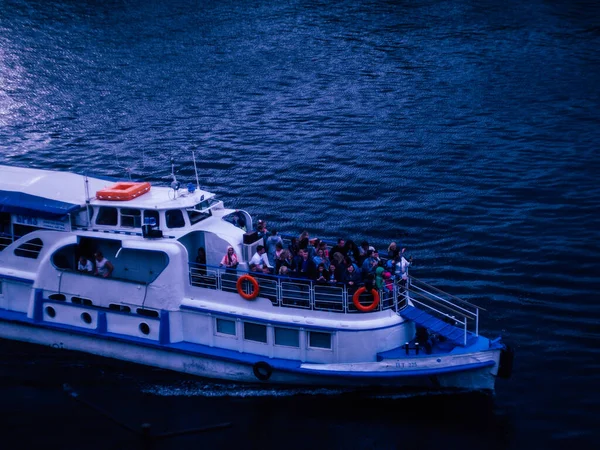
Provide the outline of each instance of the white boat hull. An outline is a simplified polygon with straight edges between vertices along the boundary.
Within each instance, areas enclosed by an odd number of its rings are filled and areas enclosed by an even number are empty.
[[[7,339],[48,346],[69,351],[77,351],[202,377],[244,383],[264,383],[272,385],[360,387],[445,389],[476,390],[493,390],[500,353],[499,349],[457,356],[441,370],[432,371],[433,363],[439,357],[386,360],[380,362],[341,364],[301,364],[300,372],[273,368],[266,381],[258,379],[253,364],[223,360],[207,356],[186,354],[169,349],[144,347],[131,343],[99,339],[95,336],[87,336],[60,330],[44,329],[22,324],[1,321],[0,326],[0,336]],[[490,363],[481,367],[469,368],[468,363],[474,363]],[[415,364],[423,369],[415,370]],[[269,358],[264,358],[264,362],[269,363]]]

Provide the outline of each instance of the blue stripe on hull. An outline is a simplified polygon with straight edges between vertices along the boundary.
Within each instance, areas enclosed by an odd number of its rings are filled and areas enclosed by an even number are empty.
[[[99,320],[96,330],[84,329],[69,325],[40,322],[36,322],[23,313],[0,310],[0,321],[17,323],[34,328],[41,328],[123,343],[128,343],[132,345],[183,354],[226,361],[240,364],[253,365],[261,361],[267,361],[273,369],[298,374],[331,377],[347,377],[355,380],[360,379],[370,380],[415,377],[425,377],[437,375],[470,371],[493,366],[495,361],[478,362],[473,364],[442,368],[404,371],[384,371],[357,372],[320,370],[301,368],[302,361],[296,360],[288,360],[247,353],[242,353],[238,351],[211,347],[205,345],[186,342],[172,343],[161,343],[168,335],[167,330],[159,332],[159,342],[137,337],[106,332],[106,313],[102,312],[104,318]],[[164,310],[160,317],[161,327],[168,327],[168,312]],[[41,300],[36,302],[41,304]]]

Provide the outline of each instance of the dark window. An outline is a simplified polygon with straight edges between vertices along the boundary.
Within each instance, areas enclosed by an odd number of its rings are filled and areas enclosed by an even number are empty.
[[[211,210],[205,211],[207,212],[202,212],[195,210],[187,210],[190,222],[192,225],[211,216],[212,214]]]
[[[77,252],[77,244],[71,244],[61,248],[55,252],[52,256],[52,261],[54,265],[59,269],[67,269],[73,270],[77,268],[77,260],[76,256]]]
[[[113,304],[109,304],[109,309],[115,311],[123,312],[127,313],[131,312],[131,311],[130,307],[123,305]]]
[[[13,251],[16,256],[37,259],[37,258],[43,246],[43,242],[39,238],[35,238],[21,245]]]
[[[275,344],[278,345],[293,347],[299,347],[299,332],[298,330],[283,328],[274,328],[275,336]]]
[[[159,227],[160,223],[159,222],[159,215],[158,211],[154,210],[145,210],[144,213],[144,224],[149,224],[153,225],[147,220],[150,219],[154,219],[154,223],[153,226]]]
[[[327,333],[317,332],[309,332],[309,346],[311,347],[318,348],[331,349],[331,334]]]
[[[157,318],[160,316],[159,315],[158,311],[140,308],[139,308],[136,310],[138,314],[148,317],[153,317]]]
[[[3,212],[0,215],[0,252],[5,248],[12,243],[11,218],[11,214]]]
[[[74,296],[71,298],[71,302],[75,304],[79,304],[88,306],[92,306],[93,304],[91,300],[89,299]]]
[[[252,323],[244,323],[244,338],[247,340],[265,343],[267,342],[267,328],[265,325],[261,325]]]
[[[99,207],[98,214],[96,220],[96,224],[101,225],[117,225],[117,209],[113,207]]]
[[[235,336],[236,334],[236,325],[235,321],[231,320],[221,319],[217,318],[216,321],[216,331],[219,333],[231,335]]]
[[[175,209],[177,210],[170,210],[166,211],[166,224],[168,228],[177,228],[184,227],[185,223],[183,215],[181,210]]]
[[[121,216],[121,227],[141,228],[141,214],[140,210],[134,209],[128,209],[124,208],[120,210]]]

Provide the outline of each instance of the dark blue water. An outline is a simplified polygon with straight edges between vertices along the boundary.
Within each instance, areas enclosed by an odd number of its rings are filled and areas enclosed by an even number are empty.
[[[19,448],[49,443],[64,448],[134,448],[139,444],[133,434],[62,392],[62,383],[71,383],[86,399],[131,425],[151,422],[157,431],[172,431],[230,421],[231,429],[159,440],[155,448],[210,448],[242,445],[257,448],[398,448],[451,446],[457,448],[590,448],[596,443],[600,406],[599,381],[600,183],[600,6],[592,1],[252,1],[47,1],[0,0],[0,160],[3,164],[59,169],[123,178],[145,178],[157,183],[170,181],[170,158],[175,158],[179,180],[193,181],[192,151],[197,156],[201,186],[218,194],[228,206],[243,208],[278,229],[334,239],[340,236],[367,239],[380,248],[400,239],[416,260],[412,274],[486,308],[481,328],[487,336],[503,335],[517,350],[513,379],[499,382],[494,400],[450,397],[357,398],[340,392],[275,392],[208,383],[61,353],[49,355],[46,349],[1,343],[0,430],[21,441]]]

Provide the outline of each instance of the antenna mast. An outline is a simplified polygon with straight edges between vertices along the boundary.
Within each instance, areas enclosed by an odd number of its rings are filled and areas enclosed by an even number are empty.
[[[91,225],[90,210],[90,202],[89,187],[89,183],[87,175],[85,175],[84,178],[84,184],[86,199],[86,207],[87,219],[88,227],[92,226]]]
[[[172,175],[173,179],[172,184],[171,182],[171,187],[174,191],[174,200],[177,196],[177,193],[179,189],[180,185],[180,184],[177,180],[175,174],[175,169],[174,158],[171,158]]]
[[[195,157],[195,152],[196,151],[192,150],[193,161],[194,165],[196,180],[197,184],[196,187],[199,191],[200,187],[199,182],[197,169]]]

